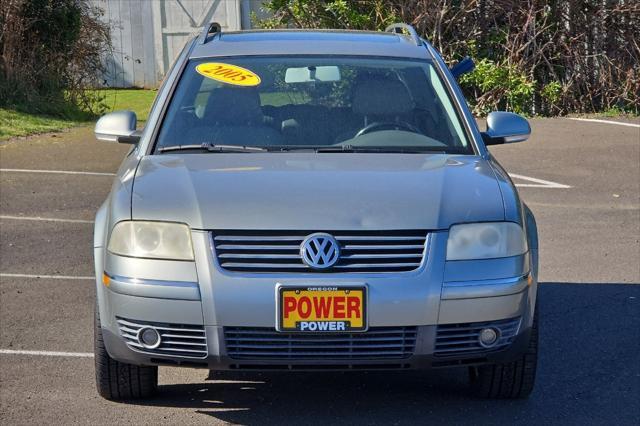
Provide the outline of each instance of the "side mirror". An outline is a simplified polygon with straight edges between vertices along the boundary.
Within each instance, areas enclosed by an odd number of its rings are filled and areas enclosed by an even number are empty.
[[[103,116],[97,121],[94,132],[97,139],[103,141],[125,143],[136,144],[140,139],[140,133],[136,130],[137,120],[136,114],[131,111],[116,111]]]
[[[454,77],[454,78],[458,79],[462,75],[470,72],[474,70],[475,66],[474,62],[471,58],[467,56],[457,63],[450,68],[450,71]]]
[[[529,137],[531,133],[531,129],[527,120],[521,116],[514,113],[501,111],[497,111],[489,114],[487,118],[487,130],[481,133],[484,141],[485,145],[493,145],[526,141]]]

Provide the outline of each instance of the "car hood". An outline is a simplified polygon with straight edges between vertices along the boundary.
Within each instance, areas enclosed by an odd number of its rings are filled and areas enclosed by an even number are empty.
[[[477,156],[454,156],[439,154],[291,153],[247,153],[233,154],[211,153],[207,154],[151,155],[142,159],[137,170],[132,192],[132,218],[139,219],[183,222],[195,229],[365,230],[406,229],[445,229],[455,223],[474,221],[504,221],[503,201],[496,178],[487,161]]]

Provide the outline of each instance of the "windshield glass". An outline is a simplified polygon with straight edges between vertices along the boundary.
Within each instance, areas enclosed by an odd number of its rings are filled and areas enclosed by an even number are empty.
[[[173,96],[161,128],[156,146],[156,152],[173,152],[197,148],[200,144],[209,147],[208,152],[217,152],[210,147],[217,145],[265,148],[269,151],[281,151],[313,149],[319,152],[361,151],[441,152],[473,155],[473,151],[445,87],[431,62],[424,61],[382,58],[324,57],[297,57],[250,57],[198,59],[189,62]]]

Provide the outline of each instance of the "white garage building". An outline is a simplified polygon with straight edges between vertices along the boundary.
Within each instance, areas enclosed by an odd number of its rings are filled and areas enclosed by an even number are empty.
[[[141,87],[150,88],[157,87],[169,67],[190,35],[200,30],[205,23],[216,21],[227,31],[251,28],[251,15],[262,16],[261,0],[87,0],[104,11],[103,19],[110,24],[113,47],[113,53],[107,59],[107,73],[102,81],[106,87]]]

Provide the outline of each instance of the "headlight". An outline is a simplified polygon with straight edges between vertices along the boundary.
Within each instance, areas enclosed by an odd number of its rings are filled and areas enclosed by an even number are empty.
[[[493,223],[479,223],[455,225],[450,228],[447,246],[447,260],[463,260],[497,258],[520,255],[527,251],[527,244],[523,230],[518,224],[510,222],[497,222]]]
[[[112,230],[108,246],[109,252],[119,255],[143,258],[152,258],[172,260],[194,260],[190,231],[187,225],[175,223],[132,221],[124,221],[116,224]]]

